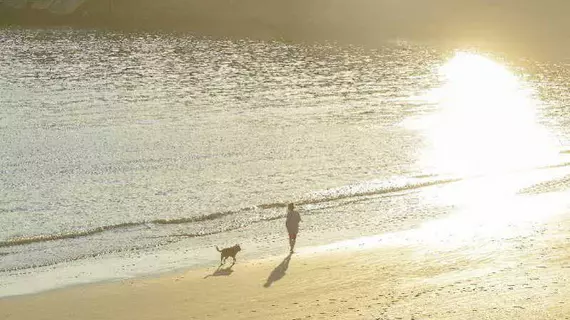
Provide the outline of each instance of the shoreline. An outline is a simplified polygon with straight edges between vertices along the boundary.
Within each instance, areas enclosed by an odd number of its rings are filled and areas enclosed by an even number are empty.
[[[326,319],[335,317],[341,319],[511,319],[518,316],[527,319],[567,319],[570,312],[570,288],[567,274],[570,267],[570,216],[566,213],[543,224],[534,224],[528,233],[506,232],[498,237],[472,243],[455,239],[453,235],[443,237],[440,244],[423,242],[420,230],[394,235],[391,242],[389,236],[372,237],[334,243],[328,246],[302,248],[291,256],[281,255],[263,259],[241,260],[230,269],[199,268],[153,276],[70,287],[31,295],[9,297],[0,299],[0,315],[7,319],[157,319],[200,319],[206,317],[214,319]]]
[[[149,248],[127,254],[120,252],[98,256],[29,269],[7,272],[0,279],[0,299],[42,294],[77,287],[125,281],[136,279],[158,278],[167,275],[175,274],[190,270],[205,270],[217,265],[219,261],[219,254],[213,246],[189,245],[183,240],[157,249]],[[360,243],[367,242],[375,246],[385,244],[380,242],[384,236],[395,237],[401,233],[412,232],[420,221],[427,222],[429,218],[435,218],[431,216],[418,221],[414,220],[402,225],[390,225],[386,234],[351,239],[349,235],[335,237],[331,231],[318,235],[305,230],[296,251],[311,255],[328,250],[337,251],[344,251],[362,248]],[[267,241],[279,243],[270,245],[265,249],[251,239],[241,243],[244,250],[238,256],[238,264],[242,262],[259,262],[273,259],[288,251],[287,236],[285,232]],[[243,230],[236,230],[224,235],[224,239],[246,237],[254,226],[250,226]],[[200,241],[211,243],[216,239],[205,238]],[[351,232],[354,238],[356,233]],[[2,289],[7,290],[2,293]]]

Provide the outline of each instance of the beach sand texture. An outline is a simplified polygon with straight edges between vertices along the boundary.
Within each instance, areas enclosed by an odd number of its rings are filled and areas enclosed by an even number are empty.
[[[252,261],[239,261],[233,266],[193,270],[151,278],[136,279],[67,288],[40,294],[0,299],[0,319],[33,319],[271,319],[559,319],[570,319],[570,287],[568,282],[570,275],[570,219],[567,215],[545,224],[536,224],[523,237],[506,229],[503,235],[476,244],[465,242],[459,246],[432,246],[412,239],[405,245],[371,245],[364,243],[349,246],[341,244],[319,248],[303,248],[293,255]],[[454,241],[452,236],[443,242]]]

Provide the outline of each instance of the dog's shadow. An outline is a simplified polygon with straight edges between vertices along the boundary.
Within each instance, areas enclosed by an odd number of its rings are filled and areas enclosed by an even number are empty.
[[[271,286],[274,282],[279,280],[283,278],[284,277],[289,266],[290,261],[293,254],[289,254],[271,273],[267,279],[265,284],[264,285],[265,289]]]
[[[218,268],[211,274],[204,277],[204,279],[211,277],[218,276],[228,276],[232,274],[233,272],[232,267],[233,267],[235,263],[232,263],[229,267],[223,268],[222,269],[222,265],[218,266]]]

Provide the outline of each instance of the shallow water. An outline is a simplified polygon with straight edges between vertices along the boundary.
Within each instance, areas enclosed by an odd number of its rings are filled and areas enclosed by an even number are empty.
[[[570,65],[561,63],[506,61],[497,56],[474,53],[442,51],[428,46],[398,41],[377,49],[318,44],[311,45],[207,38],[185,35],[58,29],[1,29],[0,34],[0,225],[0,272],[13,283],[30,271],[65,267],[74,261],[87,268],[91,260],[107,257],[124,261],[135,255],[141,259],[162,256],[142,267],[132,266],[132,273],[164,270],[217,260],[203,256],[214,244],[249,243],[249,256],[261,256],[282,250],[286,203],[296,202],[303,215],[304,245],[319,244],[414,227],[426,220],[455,212],[459,205],[492,198],[489,185],[503,187],[492,191],[521,195],[568,191],[570,136]],[[187,255],[162,257],[167,251],[183,248]],[[467,182],[471,189],[460,195],[452,193]],[[111,272],[100,278],[123,275]]]

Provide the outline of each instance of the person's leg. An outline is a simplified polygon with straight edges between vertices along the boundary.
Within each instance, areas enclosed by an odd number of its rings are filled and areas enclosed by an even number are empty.
[[[289,242],[290,244],[290,252],[292,253],[294,249],[296,241],[296,234],[290,234]]]

